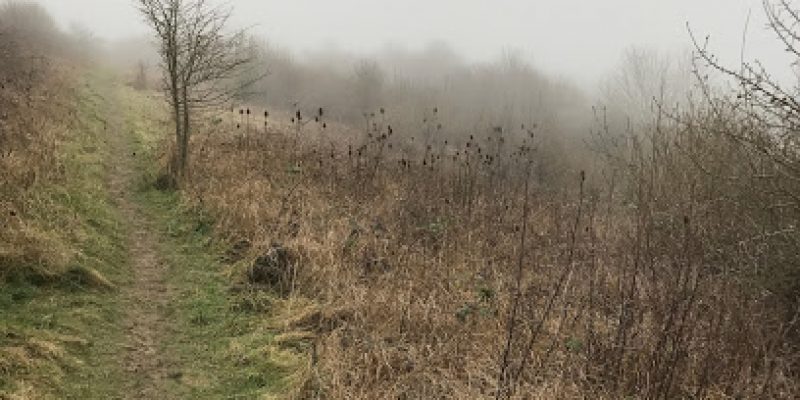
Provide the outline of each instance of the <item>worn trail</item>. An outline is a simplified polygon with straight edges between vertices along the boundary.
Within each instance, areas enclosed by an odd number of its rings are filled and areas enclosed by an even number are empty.
[[[170,322],[167,316],[167,310],[171,297],[172,289],[166,280],[165,265],[160,258],[156,249],[157,232],[153,224],[133,200],[133,188],[138,175],[130,139],[125,132],[127,128],[118,113],[110,112],[107,121],[107,135],[114,159],[109,185],[112,197],[120,210],[128,230],[128,243],[132,272],[132,281],[121,290],[126,306],[124,323],[126,335],[124,351],[119,358],[128,376],[124,397],[128,399],[165,399],[165,383],[168,378],[169,357],[163,350],[163,341],[168,335]],[[121,106],[120,101],[114,101],[114,93],[108,93],[108,98],[112,106]]]

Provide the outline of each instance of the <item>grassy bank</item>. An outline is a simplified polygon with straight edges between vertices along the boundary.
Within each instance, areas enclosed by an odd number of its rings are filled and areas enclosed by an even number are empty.
[[[25,220],[34,222],[47,238],[49,250],[63,252],[64,266],[21,265],[1,284],[0,293],[0,398],[104,398],[111,395],[121,376],[119,368],[108,368],[118,345],[115,339],[121,336],[119,324],[120,303],[114,286],[124,284],[129,278],[124,240],[125,229],[108,193],[107,187],[110,150],[104,136],[107,101],[97,81],[85,79],[77,88],[75,95],[75,115],[60,146],[64,170],[64,179],[41,184],[31,189],[31,206],[26,209]],[[46,270],[63,271],[57,274],[37,273]]]

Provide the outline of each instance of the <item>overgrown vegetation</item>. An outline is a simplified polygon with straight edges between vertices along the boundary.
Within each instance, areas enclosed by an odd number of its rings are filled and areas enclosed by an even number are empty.
[[[554,148],[547,141],[547,114],[532,114],[532,122],[511,118],[508,129],[487,124],[445,135],[439,132],[448,122],[445,105],[435,104],[424,112],[427,130],[400,129],[391,107],[375,107],[365,112],[362,131],[333,123],[339,116],[326,109],[307,106],[291,110],[285,120],[244,107],[209,121],[206,135],[196,138],[195,181],[185,194],[215,217],[217,234],[232,244],[238,281],[248,290],[266,290],[285,299],[275,304],[273,319],[289,336],[307,338],[310,367],[298,398],[793,398],[797,396],[797,220],[794,137],[788,126],[765,123],[795,116],[791,107],[770,108],[752,102],[760,90],[744,79],[738,98],[709,83],[701,57],[696,65],[695,94],[682,108],[673,108],[654,92],[653,114],[618,130],[600,109],[591,142],[595,163],[550,165]]]

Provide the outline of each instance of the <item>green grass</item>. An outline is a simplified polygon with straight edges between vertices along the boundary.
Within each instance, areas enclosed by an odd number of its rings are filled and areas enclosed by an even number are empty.
[[[169,266],[168,276],[171,284],[178,292],[168,312],[175,326],[175,332],[165,350],[178,357],[181,377],[173,381],[172,390],[182,398],[201,399],[251,399],[279,393],[287,388],[287,378],[296,366],[296,360],[275,357],[276,348],[272,345],[273,333],[266,327],[264,314],[237,306],[237,298],[229,292],[230,282],[220,261],[222,250],[209,239],[210,221],[196,212],[182,207],[178,194],[150,190],[137,196],[152,219],[156,221],[163,235],[160,253]]]
[[[55,279],[39,279],[25,275],[13,276],[0,284],[0,359],[5,358],[7,363],[0,362],[0,398],[14,394],[24,398],[52,398],[63,399],[108,398],[113,395],[123,375],[113,360],[122,336],[120,325],[120,302],[114,290],[101,290],[90,287],[86,279],[86,270],[96,271],[116,285],[124,284],[129,278],[124,239],[124,227],[105,186],[109,148],[102,138],[102,123],[95,117],[104,111],[94,82],[81,85],[78,118],[81,123],[72,128],[62,150],[65,156],[66,178],[62,184],[38,187],[36,195],[37,201],[30,212],[63,247],[77,251],[64,272]]]

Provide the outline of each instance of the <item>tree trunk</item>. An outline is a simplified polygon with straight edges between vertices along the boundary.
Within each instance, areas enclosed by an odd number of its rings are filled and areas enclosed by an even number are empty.
[[[180,160],[178,154],[177,147],[170,158],[169,172],[173,179],[177,182],[182,174],[182,170]],[[180,116],[181,112],[180,109],[180,105],[176,102],[173,108],[174,117],[176,122],[175,127],[176,147],[179,146],[182,141],[182,128]]]
[[[184,174],[184,164],[180,151],[186,131],[182,124],[181,113],[181,98],[180,85],[178,36],[179,8],[177,4],[172,4],[167,25],[166,48],[165,54],[167,63],[167,71],[169,75],[169,90],[172,102],[175,124],[176,146],[171,158],[170,173],[174,186],[181,185]]]
[[[183,134],[179,145],[182,180],[187,180],[190,174],[189,167],[189,149],[190,127],[190,106],[187,86],[184,83],[182,90],[182,94],[183,118],[182,122]]]

